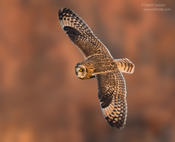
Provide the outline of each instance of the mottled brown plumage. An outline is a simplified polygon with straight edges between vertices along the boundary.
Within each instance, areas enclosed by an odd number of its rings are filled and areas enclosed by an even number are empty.
[[[94,35],[92,31],[84,21],[76,14],[70,9],[65,8],[58,11],[58,15],[60,23],[62,27],[71,40],[75,43],[82,52],[85,57],[85,60],[75,66],[75,72],[78,78],[83,79],[88,79],[96,77],[98,84],[98,96],[103,114],[108,123],[113,127],[121,128],[125,126],[127,114],[126,90],[126,86],[124,78],[121,72],[129,73],[133,73],[135,65],[130,60],[126,59],[120,59],[114,60],[110,53],[104,44]]]

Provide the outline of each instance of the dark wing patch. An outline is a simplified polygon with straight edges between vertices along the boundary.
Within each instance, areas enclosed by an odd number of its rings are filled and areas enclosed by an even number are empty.
[[[79,31],[74,28],[67,26],[66,25],[63,29],[67,32],[66,33],[72,41],[76,41],[76,37],[77,39],[79,35],[80,37],[81,33]]]
[[[71,10],[66,8],[59,10],[58,15],[60,23],[62,27],[67,34],[70,38],[82,51],[86,57],[90,56],[94,54],[103,54],[107,57],[113,58],[112,57],[108,50],[98,38],[94,35],[92,31],[86,23],[76,14]]]
[[[102,111],[104,116],[107,121],[112,127],[123,128],[126,122],[127,112],[126,94],[126,90],[125,81],[122,75],[119,71],[117,71],[113,73],[100,74],[96,76],[98,81],[98,97],[100,101]]]
[[[105,95],[100,95],[99,99],[100,99],[102,109],[103,108],[104,108],[108,107],[111,102],[112,102],[112,98],[113,98],[112,94],[107,94]]]

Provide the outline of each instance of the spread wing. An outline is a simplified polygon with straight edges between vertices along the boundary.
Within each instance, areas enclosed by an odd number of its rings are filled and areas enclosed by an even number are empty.
[[[61,25],[64,30],[71,40],[79,47],[86,57],[90,56],[94,54],[103,54],[107,56],[108,57],[112,58],[112,57],[108,50],[98,38],[94,35],[92,31],[84,21],[76,14],[71,10],[66,8],[59,10],[58,15],[60,22]]]
[[[95,77],[97,77],[98,85],[98,97],[100,101],[102,111],[104,116],[107,121],[112,127],[123,128],[126,122],[127,112],[126,92],[126,87],[124,78],[121,72],[117,71],[113,73],[100,74]]]

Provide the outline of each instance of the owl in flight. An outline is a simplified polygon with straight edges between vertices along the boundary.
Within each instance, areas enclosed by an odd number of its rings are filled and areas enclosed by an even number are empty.
[[[104,44],[94,35],[92,31],[89,27],[76,13],[71,10],[67,8],[59,9],[58,15],[61,26],[73,43],[78,46],[78,47],[82,52],[84,56],[85,60],[79,63],[75,67],[75,72],[77,77],[83,80],[87,79],[96,78],[98,85],[98,96],[100,103],[101,109],[104,116],[107,121],[112,127],[123,128],[126,122],[127,114],[127,107],[126,96],[127,96],[125,79],[121,73],[128,73],[130,74],[134,72],[135,65],[127,58],[119,59],[114,59]]]

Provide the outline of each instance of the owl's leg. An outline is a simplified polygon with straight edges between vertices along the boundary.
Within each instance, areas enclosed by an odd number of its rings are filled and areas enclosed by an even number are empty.
[[[134,72],[135,68],[135,66],[130,60],[126,58],[121,58],[123,59],[115,59],[114,61],[117,65],[118,68],[120,72],[131,74]]]
[[[89,79],[94,78],[95,78],[95,75],[93,75],[89,77],[91,78]]]

